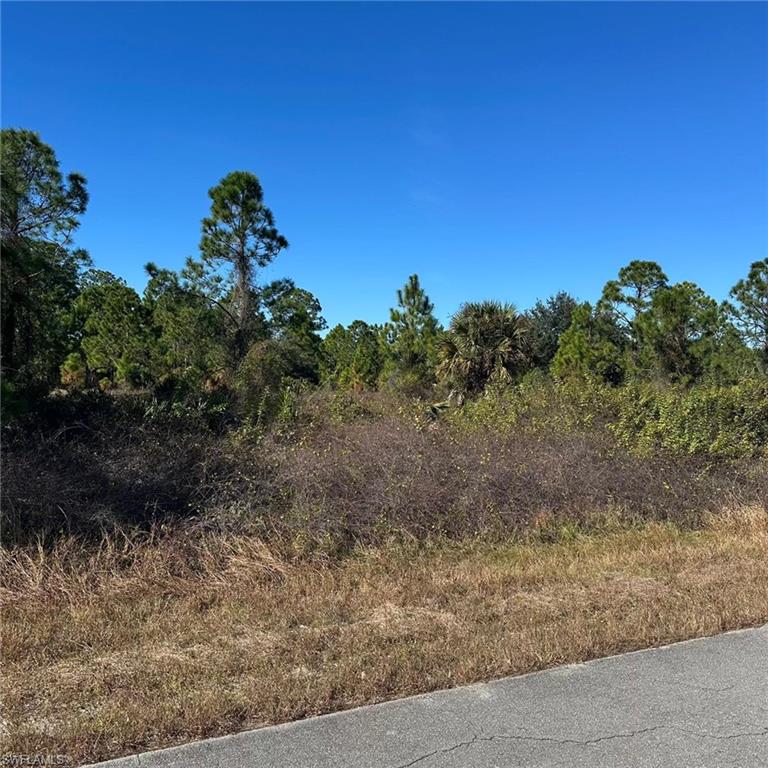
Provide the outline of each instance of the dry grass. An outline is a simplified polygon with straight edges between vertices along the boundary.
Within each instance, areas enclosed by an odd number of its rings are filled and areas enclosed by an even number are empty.
[[[3,557],[4,752],[68,754],[77,762],[95,760],[454,685],[507,675],[768,621],[768,518],[763,508],[712,516],[703,531],[687,531],[654,522],[638,529],[579,535],[551,543],[532,540],[508,544],[446,543],[410,549],[402,545],[365,550],[336,562],[288,561],[252,537],[193,532],[106,539],[95,549],[72,540],[61,541],[52,552],[6,551]]]

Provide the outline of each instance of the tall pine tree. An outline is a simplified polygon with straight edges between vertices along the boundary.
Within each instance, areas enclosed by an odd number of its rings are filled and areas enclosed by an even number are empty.
[[[390,310],[390,322],[387,329],[388,347],[388,359],[384,375],[391,385],[409,390],[417,390],[433,383],[436,363],[436,350],[440,327],[434,315],[434,306],[421,286],[417,274],[410,276],[405,286],[397,291],[397,307]]]

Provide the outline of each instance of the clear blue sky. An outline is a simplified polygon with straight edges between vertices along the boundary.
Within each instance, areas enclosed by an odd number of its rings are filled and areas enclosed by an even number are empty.
[[[231,169],[247,169],[259,174],[280,228],[291,243],[264,277],[290,276],[319,297],[329,323],[385,319],[396,288],[417,271],[444,321],[462,301],[496,297],[524,308],[559,289],[593,300],[604,282],[633,257],[658,260],[673,280],[692,279],[719,299],[768,247],[768,6],[761,3],[374,4],[2,3],[2,123],[36,130],[56,149],[64,170],[78,170],[87,176],[92,200],[76,240],[100,267],[114,271],[141,289],[145,261],[176,268],[196,249],[209,188]]]

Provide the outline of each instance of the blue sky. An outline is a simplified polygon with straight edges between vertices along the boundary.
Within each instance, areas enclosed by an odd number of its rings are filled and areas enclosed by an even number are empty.
[[[512,301],[522,309],[562,288],[588,300],[633,257],[658,260],[673,280],[692,279],[718,299],[768,248],[768,9],[763,3],[453,3],[389,4],[325,3],[2,3],[2,124],[36,130],[57,150],[64,171],[77,170],[87,176],[92,201],[76,239],[97,263],[142,288],[145,261],[176,268],[198,248],[200,219],[207,213],[207,190],[231,169],[248,169],[258,174],[281,230],[292,244],[265,273],[264,280],[288,275],[320,297],[328,322],[384,321],[397,289],[413,271],[419,274],[443,322],[463,301],[490,298]]]

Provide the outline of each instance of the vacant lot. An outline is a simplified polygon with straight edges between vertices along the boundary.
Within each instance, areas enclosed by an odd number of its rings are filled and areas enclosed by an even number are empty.
[[[761,507],[711,515],[699,531],[687,531],[670,524],[648,523],[636,528],[580,534],[569,528],[505,544],[448,542],[363,548],[339,560],[289,559],[253,536],[183,530],[105,539],[98,545],[63,539],[52,551],[6,550],[3,564],[4,752],[68,754],[79,763],[507,674],[512,674],[768,621],[768,518]]]

